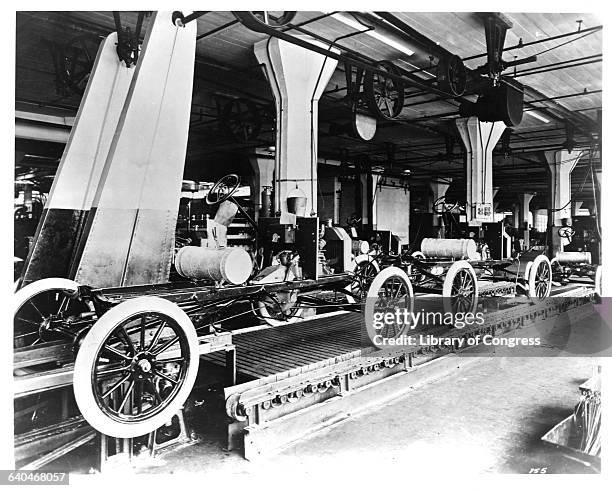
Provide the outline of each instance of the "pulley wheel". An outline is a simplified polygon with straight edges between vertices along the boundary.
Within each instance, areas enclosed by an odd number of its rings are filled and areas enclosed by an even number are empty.
[[[388,120],[396,119],[400,114],[403,108],[404,102],[404,84],[389,77],[369,71],[366,71],[364,78],[364,92],[365,100],[371,112],[376,118]],[[378,69],[394,75],[400,75],[399,69],[392,63],[388,61],[382,61],[377,64]]]

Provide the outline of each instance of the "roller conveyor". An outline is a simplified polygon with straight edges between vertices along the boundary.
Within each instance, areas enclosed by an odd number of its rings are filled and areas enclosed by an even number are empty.
[[[342,313],[341,314],[258,330],[234,334],[233,341],[236,347],[237,371],[242,378],[259,379],[291,371],[306,371],[361,355],[360,333],[364,323],[362,313]],[[220,363],[222,358],[215,353],[203,358]]]
[[[342,414],[352,414],[363,406],[367,406],[401,392],[421,378],[421,370],[426,376],[436,371],[426,362],[445,359],[456,349],[452,347],[433,349],[421,346],[405,346],[383,351],[362,347],[361,338],[364,319],[361,313],[343,313],[274,327],[233,332],[237,353],[237,385],[225,389],[225,410],[232,422],[228,427],[228,449],[242,448],[248,460],[283,447],[311,432],[328,425]],[[500,336],[588,303],[593,293],[592,288],[581,287],[575,288],[560,287],[554,289],[552,297],[558,298],[551,303],[542,302],[534,303],[505,299],[499,310],[485,314],[485,325],[461,331],[464,336],[485,335]],[[223,362],[216,353],[202,358],[219,365]],[[441,326],[430,331],[433,335],[444,336],[449,329]],[[451,362],[441,364],[456,367],[457,359],[450,357]]]
[[[233,342],[236,347],[237,373],[240,381],[244,382],[257,379],[281,379],[362,356],[365,349],[369,354],[375,348],[363,348],[362,337],[365,328],[363,314],[354,312],[343,312],[332,316],[320,317],[279,326],[253,330],[249,329],[244,332],[233,332]],[[553,295],[569,296],[574,291],[577,297],[585,296],[587,289],[566,285],[554,288]],[[223,362],[222,357],[216,352],[202,358],[217,364]],[[493,283],[492,287],[499,288],[499,283]],[[511,314],[505,313],[505,317]]]

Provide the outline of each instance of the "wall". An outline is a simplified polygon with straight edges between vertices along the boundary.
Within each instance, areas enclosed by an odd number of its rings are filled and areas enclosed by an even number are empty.
[[[323,177],[319,176],[317,189],[318,195],[317,205],[318,207],[318,215],[321,223],[329,219],[334,219],[335,190],[334,187],[335,177]]]
[[[376,228],[380,230],[391,230],[393,234],[400,236],[402,243],[409,243],[410,203],[410,191],[399,187],[381,186],[376,189],[375,206]]]

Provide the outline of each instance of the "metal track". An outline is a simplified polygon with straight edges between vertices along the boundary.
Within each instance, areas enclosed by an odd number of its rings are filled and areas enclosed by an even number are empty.
[[[252,435],[261,434],[258,429],[273,427],[294,413],[315,410],[313,406],[325,407],[329,412],[329,404],[321,405],[325,400],[329,403],[342,400],[372,384],[379,384],[401,372],[412,371],[414,367],[455,351],[455,347],[441,348],[417,346],[376,352],[372,349],[360,348],[359,330],[364,318],[358,314],[342,314],[329,319],[309,321],[275,328],[264,338],[261,331],[235,335],[239,363],[238,374],[253,380],[225,389],[226,412],[235,422],[229,428],[229,448],[245,446],[245,456],[258,454],[262,452],[261,442]],[[485,325],[462,329],[460,334],[465,338],[486,334],[497,335],[535,323],[591,301],[593,289],[581,287],[556,294],[553,301],[534,304],[524,303],[485,315]],[[427,333],[437,335],[449,332],[444,327]],[[277,429],[273,431],[284,441],[285,439]],[[276,445],[262,437],[271,447]]]
[[[16,349],[14,353],[15,358],[14,385],[14,399],[71,385],[73,380],[74,372],[74,364],[67,362],[74,358],[70,344],[62,343],[51,343],[51,346],[45,345]],[[199,343],[200,355],[205,355],[216,351],[230,353],[234,350],[231,332],[222,332],[199,337]],[[46,366],[49,362],[60,363],[68,363],[64,366],[50,369]],[[180,354],[175,350],[168,350],[163,358],[170,358]]]

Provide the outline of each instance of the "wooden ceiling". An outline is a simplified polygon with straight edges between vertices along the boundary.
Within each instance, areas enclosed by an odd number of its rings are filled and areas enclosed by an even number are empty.
[[[560,147],[566,139],[566,120],[571,119],[576,127],[575,136],[578,145],[588,146],[591,134],[596,131],[602,103],[602,30],[587,30],[602,24],[592,14],[544,13],[505,13],[513,25],[506,35],[505,47],[527,44],[504,52],[504,60],[509,61],[537,54],[537,61],[504,72],[526,85],[525,98],[527,110],[520,125],[513,128],[510,144],[512,155],[505,156],[497,149],[495,160],[495,185],[502,185],[502,192],[511,202],[520,190],[546,193],[547,179],[541,156],[542,149]],[[208,12],[197,20],[199,36],[186,176],[194,178],[213,178],[230,170],[246,169],[246,156],[256,149],[274,144],[274,118],[271,93],[253,52],[253,44],[267,36],[250,31],[236,20],[230,12]],[[462,186],[464,158],[453,124],[458,108],[457,100],[447,100],[407,87],[405,106],[398,120],[380,122],[375,139],[365,142],[332,129],[346,123],[344,66],[340,63],[320,102],[319,156],[328,159],[339,159],[342,153],[353,159],[367,159],[375,165],[392,166],[394,171],[411,170],[411,182],[417,186],[434,177],[454,177],[457,186]],[[75,114],[81,97],[70,90],[59,90],[52,54],[54,47],[73,42],[80,36],[95,50],[102,37],[115,30],[112,12],[18,12],[17,17],[16,98],[18,106],[33,111],[52,111],[63,114]],[[437,45],[465,59],[487,53],[482,18],[476,13],[402,13],[393,15],[431,41],[431,49],[419,47],[409,56],[362,32],[338,42],[345,51],[352,50],[372,60],[390,60],[406,71],[415,71],[424,82],[430,79]],[[257,138],[247,143],[237,143],[219,126],[219,111],[236,96],[246,98],[254,102],[264,116],[262,130]],[[356,29],[320,12],[298,12],[292,24],[331,41],[341,36],[356,33]],[[574,191],[587,201],[592,194],[579,167],[573,178]],[[136,12],[121,12],[122,24],[135,28]],[[486,61],[486,56],[465,60],[467,68],[474,69]],[[533,42],[574,32],[573,35],[529,45]],[[447,151],[448,136],[456,138],[451,151]],[[389,148],[394,149],[391,163]]]

